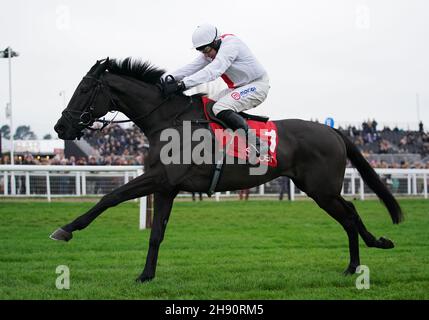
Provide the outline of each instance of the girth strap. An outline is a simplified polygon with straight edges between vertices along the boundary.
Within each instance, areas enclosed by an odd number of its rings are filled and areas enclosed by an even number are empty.
[[[219,181],[221,173],[221,171],[225,162],[227,151],[230,147],[234,140],[234,137],[232,137],[229,142],[225,147],[224,149],[224,153],[222,159],[217,162],[216,164],[214,173],[212,179],[207,195],[210,197],[215,191]]]

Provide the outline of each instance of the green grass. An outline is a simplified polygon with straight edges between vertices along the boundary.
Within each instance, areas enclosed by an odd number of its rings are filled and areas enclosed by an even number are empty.
[[[148,245],[149,231],[138,231],[138,203],[126,203],[107,211],[83,231],[75,232],[73,240],[68,243],[52,241],[48,237],[56,228],[69,222],[94,204],[84,203],[0,202],[0,299],[429,299],[429,200],[400,200],[407,217],[405,223],[397,226],[392,224],[385,208],[377,201],[354,202],[368,229],[377,236],[386,236],[395,242],[396,248],[392,250],[368,249],[361,240],[361,263],[370,267],[370,290],[357,290],[355,286],[356,276],[345,277],[341,274],[348,264],[348,250],[346,234],[336,222],[310,201],[289,202],[265,201],[236,202],[232,201],[217,203],[212,201],[176,203],[160,251],[156,278],[149,283],[138,284],[133,281],[143,270]],[[57,265],[67,265],[70,269],[70,290],[58,290],[55,286]]]

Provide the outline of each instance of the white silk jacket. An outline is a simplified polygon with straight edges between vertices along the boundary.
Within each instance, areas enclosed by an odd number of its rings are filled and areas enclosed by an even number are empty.
[[[187,89],[191,88],[200,84],[212,81],[220,77],[225,81],[229,88],[236,88],[247,84],[263,76],[267,72],[258,61],[244,42],[234,35],[231,34],[221,35],[222,43],[214,60],[206,57],[202,53],[191,63],[171,73],[176,80],[182,80]]]

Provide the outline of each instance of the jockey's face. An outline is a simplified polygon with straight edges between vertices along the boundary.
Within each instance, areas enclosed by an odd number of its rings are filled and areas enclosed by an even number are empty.
[[[208,45],[207,46],[200,50],[201,49],[196,49],[198,50],[206,57],[211,59],[214,60],[217,54],[217,50]]]
[[[207,57],[213,60],[213,58],[214,60],[217,54],[217,50],[216,50],[212,48],[211,49],[211,50],[206,53],[204,53],[205,57]]]

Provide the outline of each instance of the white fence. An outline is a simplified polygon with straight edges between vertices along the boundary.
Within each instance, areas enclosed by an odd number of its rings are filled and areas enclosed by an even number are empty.
[[[33,165],[0,165],[0,192],[3,196],[32,197],[46,197],[50,201],[52,197],[75,197],[105,194],[143,173],[143,166],[55,166]]]
[[[67,197],[100,196],[105,194],[143,173],[143,166],[64,166],[0,165],[0,197],[45,197],[49,201],[54,197]],[[428,198],[428,187],[429,169],[376,169],[382,180],[395,195]],[[277,197],[282,188],[287,197],[289,187],[291,199],[306,196],[289,181],[285,186],[285,181],[280,178],[251,189],[249,194],[270,197]],[[347,196],[353,196],[363,199],[374,194],[363,181],[355,168],[346,169],[342,193]],[[237,196],[237,192],[217,193],[217,198]],[[190,193],[181,193],[180,197],[190,197]]]
[[[4,196],[23,197],[46,197],[50,202],[52,197],[78,197],[105,194],[135,178],[143,173],[143,166],[51,166],[29,165],[0,165],[0,195]],[[146,197],[140,198],[140,229],[144,229],[148,227],[147,202]]]

